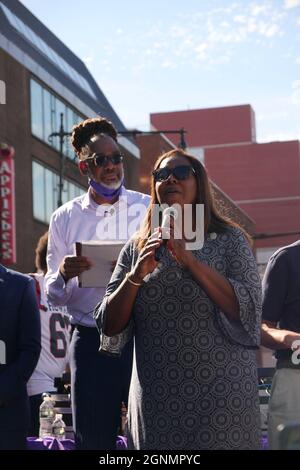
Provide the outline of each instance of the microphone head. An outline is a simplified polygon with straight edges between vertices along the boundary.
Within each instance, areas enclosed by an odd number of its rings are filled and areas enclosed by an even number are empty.
[[[176,219],[178,215],[178,214],[177,210],[173,207],[168,207],[166,208],[165,208],[162,214],[162,221],[161,225],[162,233],[162,238],[164,239],[168,239],[170,238],[170,234],[169,232],[170,228],[171,218]]]
[[[170,222],[170,218],[176,219],[178,215],[178,214],[177,210],[173,207],[168,207],[164,209],[162,215],[162,222],[161,226],[162,228],[169,227]]]
[[[162,245],[158,248],[155,251],[155,259],[156,261],[160,261],[163,255],[163,253],[165,249],[164,245],[165,245],[168,239],[170,239],[170,227],[171,217],[175,220],[178,216],[178,212],[175,208],[171,206],[164,209],[162,213],[161,234],[162,238],[164,241]]]

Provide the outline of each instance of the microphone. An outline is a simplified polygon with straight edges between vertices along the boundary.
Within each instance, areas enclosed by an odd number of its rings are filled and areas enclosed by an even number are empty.
[[[163,242],[155,251],[155,259],[156,261],[160,261],[162,257],[165,246],[169,238],[164,237],[166,236],[170,228],[170,224],[171,218],[176,219],[177,215],[177,210],[173,207],[168,207],[164,209],[162,216],[161,232],[163,240]]]

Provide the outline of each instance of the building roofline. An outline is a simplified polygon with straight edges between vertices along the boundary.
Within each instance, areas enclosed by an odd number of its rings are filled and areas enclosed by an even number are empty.
[[[247,103],[246,104],[232,105],[220,106],[216,106],[205,108],[195,108],[182,110],[166,111],[156,112],[150,113],[150,121],[152,116],[166,115],[183,113],[194,112],[210,111],[216,110],[238,108],[243,108],[247,107],[249,108],[254,112],[253,108],[252,108],[251,104]]]
[[[243,216],[246,219],[252,224],[255,226],[256,222],[239,206],[236,202],[232,200],[232,198],[219,187],[214,181],[209,178],[210,182],[212,185],[228,202],[238,210],[240,211],[240,212]]]
[[[19,21],[29,28],[28,33],[33,32],[32,38],[39,39],[64,61],[62,65],[66,62],[77,73],[85,80],[93,91],[94,97],[66,73],[63,68],[58,66],[32,41],[27,38],[9,21],[4,10],[0,7],[0,47],[21,64],[34,76],[43,82],[83,115],[89,117],[103,116],[112,121],[118,131],[125,131],[126,127],[114,110],[82,60],[77,57],[70,49],[18,0],[0,0],[0,5],[9,10],[12,15],[17,17]],[[139,158],[139,151],[133,140],[128,136],[121,139],[120,144],[137,158]]]
[[[27,39],[10,23],[1,7],[0,10],[0,21],[1,33],[7,40],[11,42],[39,66],[43,68],[66,88],[72,91],[73,95],[78,97],[92,109],[94,113],[103,115],[107,118],[111,120],[119,131],[123,131],[127,129],[114,110],[82,60],[75,55],[70,49],[18,0],[1,0],[0,2],[14,15],[18,17],[37,36],[64,61],[80,75],[88,84],[95,96],[94,99],[90,93],[76,83],[68,74],[63,71],[63,67],[60,68],[52,61],[31,41]],[[24,60],[23,64],[26,68],[26,64]],[[6,52],[10,53],[7,47]]]

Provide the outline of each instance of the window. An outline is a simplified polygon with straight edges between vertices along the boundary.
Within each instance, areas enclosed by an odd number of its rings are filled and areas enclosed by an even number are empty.
[[[42,221],[47,222],[47,218],[45,216],[45,199],[44,176],[44,168],[40,165],[34,162],[33,161],[32,172],[33,196],[33,212],[34,218]]]
[[[43,90],[41,86],[35,81],[31,80],[30,84],[31,102],[31,127],[32,133],[40,139],[44,140],[44,135],[43,114],[44,114],[43,109]]]
[[[44,91],[42,88],[43,100],[43,104],[44,126],[44,136],[43,140],[48,141],[48,145],[49,144],[48,137],[52,132],[53,127],[52,124],[52,99],[51,95],[48,91],[44,89]],[[37,83],[32,80],[31,83]],[[33,130],[32,128],[32,133],[35,134]]]
[[[53,212],[57,208],[58,190],[58,186],[59,178],[58,174],[37,162],[33,160],[32,165],[32,181],[33,203],[33,214],[34,218],[48,224],[50,222],[50,218]],[[86,192],[86,190],[80,186],[71,182],[68,180],[64,180],[64,190],[62,196],[63,203],[64,203]]]
[[[53,94],[43,87],[40,83],[31,78],[30,83],[31,119],[31,130],[32,134],[50,145],[56,150],[60,150],[59,137],[53,137],[49,140],[50,133],[59,132],[60,126],[60,114],[63,113],[63,120],[64,130],[67,132],[71,132],[73,125],[83,120],[84,118],[78,114],[70,107]],[[64,141],[63,150],[64,155],[73,160],[75,156],[70,143],[70,140],[67,136]]]

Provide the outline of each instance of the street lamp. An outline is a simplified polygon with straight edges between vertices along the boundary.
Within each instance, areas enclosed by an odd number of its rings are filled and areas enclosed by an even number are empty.
[[[68,137],[72,134],[64,130],[63,117],[64,117],[63,113],[60,113],[60,125],[59,132],[55,132],[50,134],[48,138],[49,141],[52,142],[52,137],[59,137],[59,148],[60,160],[59,173],[58,194],[57,207],[60,207],[62,204],[63,182],[64,168],[65,160],[65,156],[63,150],[64,141],[65,137]]]
[[[149,131],[141,131],[137,130],[125,131],[121,131],[117,133],[124,136],[129,135],[135,137],[138,135],[145,135],[166,134],[180,134],[180,140],[178,146],[178,147],[183,149],[184,151],[187,147],[184,135],[188,132],[183,128],[175,130],[169,130]]]

